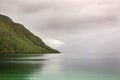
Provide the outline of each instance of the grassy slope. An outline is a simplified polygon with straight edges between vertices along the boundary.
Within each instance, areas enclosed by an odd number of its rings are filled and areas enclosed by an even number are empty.
[[[11,19],[6,16],[0,15],[0,52],[28,52],[43,53],[58,53],[58,51],[53,49],[46,45],[45,44],[41,39],[33,34],[22,25],[18,23],[14,23]]]

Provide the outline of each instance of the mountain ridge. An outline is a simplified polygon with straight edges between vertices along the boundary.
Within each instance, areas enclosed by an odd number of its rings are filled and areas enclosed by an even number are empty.
[[[45,44],[42,40],[27,29],[22,25],[23,24],[13,22],[12,19],[7,16],[3,15],[0,14],[0,52],[26,52],[41,53],[59,53],[59,51],[58,51],[54,49],[53,49]]]

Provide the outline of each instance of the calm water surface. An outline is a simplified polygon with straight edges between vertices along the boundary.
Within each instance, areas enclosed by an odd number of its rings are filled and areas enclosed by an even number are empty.
[[[100,58],[82,58],[79,56],[72,54],[50,54],[48,55],[36,55],[28,57],[22,57],[15,58],[17,57],[9,58],[9,57],[6,59],[1,59],[0,64],[0,80],[120,80],[120,69],[119,58],[102,58],[104,57]]]

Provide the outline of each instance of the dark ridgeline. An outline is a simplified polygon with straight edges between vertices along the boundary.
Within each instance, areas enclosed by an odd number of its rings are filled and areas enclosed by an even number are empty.
[[[2,15],[0,15],[0,53],[58,53],[60,52],[56,50],[51,48],[44,43],[40,38],[36,36],[28,30],[21,24],[13,22],[9,17]]]

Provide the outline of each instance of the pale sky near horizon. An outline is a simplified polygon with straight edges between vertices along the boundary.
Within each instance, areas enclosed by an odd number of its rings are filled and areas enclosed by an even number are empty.
[[[120,51],[120,42],[119,44],[120,38],[120,0],[0,0],[0,14],[6,15],[13,19],[14,21],[22,24],[32,32],[44,40],[46,44],[61,51],[61,52],[70,53],[90,53],[88,54],[95,53],[119,53]]]

